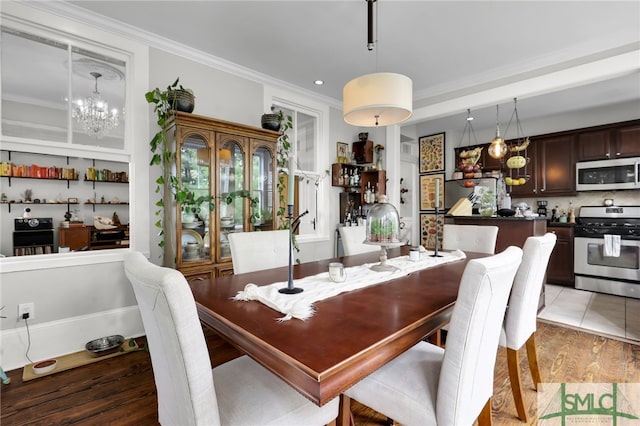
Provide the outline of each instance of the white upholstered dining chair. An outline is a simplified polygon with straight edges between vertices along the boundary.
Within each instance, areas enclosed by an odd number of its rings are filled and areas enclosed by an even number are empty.
[[[235,233],[229,233],[228,237],[233,265],[234,274],[238,274],[285,266],[289,265],[289,230],[275,230],[273,231],[239,232]]]
[[[457,299],[453,309],[446,349],[424,342],[419,343],[344,392],[343,404],[349,405],[351,398],[367,406],[406,426],[415,425],[423,426],[430,425],[471,425],[477,418],[480,425],[490,424],[495,361],[506,305],[515,275],[522,258],[522,249],[512,246],[501,253],[490,257],[469,261],[462,276]]]
[[[489,254],[494,254],[499,227],[495,226],[467,225],[445,224],[443,227],[443,241],[442,245],[444,250],[457,250],[468,251]],[[434,341],[441,346],[443,339],[442,330],[448,331],[448,325],[444,325],[440,330],[436,331]]]
[[[366,226],[343,226],[338,228],[342,242],[345,256],[353,255],[371,252],[380,251],[380,246],[362,243],[366,237]]]
[[[498,232],[498,226],[467,225],[445,224],[443,227],[443,237],[442,248],[445,250],[454,250],[458,249],[464,251],[469,251],[490,254],[494,255]]]
[[[520,372],[518,351],[526,345],[527,356],[535,390],[541,381],[535,345],[535,336],[538,304],[541,291],[550,256],[558,238],[552,233],[548,233],[543,236],[536,236],[528,237],[523,248],[523,259],[516,275],[510,297],[499,345],[507,348],[508,369],[518,417],[524,421],[528,421],[522,389]]]
[[[246,356],[242,356],[212,369],[202,327],[199,321],[194,298],[187,282],[182,274],[176,270],[160,267],[151,263],[140,253],[134,252],[126,257],[124,264],[125,273],[132,285],[140,311],[149,346],[158,401],[158,420],[163,425],[314,425],[334,424],[338,414],[338,397],[319,408],[280,379]]]

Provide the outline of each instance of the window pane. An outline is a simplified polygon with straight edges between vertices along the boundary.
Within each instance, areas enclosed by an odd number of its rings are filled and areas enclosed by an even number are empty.
[[[298,180],[298,186],[300,205],[300,212],[308,211],[310,212],[301,218],[298,235],[313,234],[316,232],[317,220],[317,189],[315,183],[318,177],[315,175],[308,175],[299,179]]]
[[[125,66],[123,62],[80,49],[74,48],[72,55],[72,85],[74,118],[73,123],[73,143],[78,144],[120,149],[124,148],[124,118],[123,110],[125,98]],[[101,110],[100,114],[89,112],[89,102],[93,102],[94,107]]]
[[[254,228],[265,230],[273,230],[273,207],[272,203],[273,197],[273,178],[272,173],[273,159],[269,150],[263,147],[259,147],[253,155],[252,186],[251,184],[252,192],[251,196],[258,199],[258,212],[252,212],[258,215],[254,224]]]
[[[315,152],[314,152],[317,121],[315,117],[299,112],[297,112],[295,121],[296,129],[297,163],[299,168],[306,171],[316,171],[315,157]]]
[[[67,140],[68,95],[67,46],[52,41],[3,28],[1,45],[2,77],[2,135],[9,136],[63,142]]]

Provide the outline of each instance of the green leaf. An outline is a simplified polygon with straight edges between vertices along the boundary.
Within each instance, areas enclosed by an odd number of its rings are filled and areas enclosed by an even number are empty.
[[[150,165],[159,165],[161,162],[161,156],[158,154],[154,154],[151,160]]]

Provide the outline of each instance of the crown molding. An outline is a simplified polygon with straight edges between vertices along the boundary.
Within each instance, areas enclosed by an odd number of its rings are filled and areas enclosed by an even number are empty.
[[[342,108],[342,101],[329,97],[320,95],[316,93],[271,76],[240,65],[162,36],[90,11],[61,0],[39,2],[29,2],[27,6],[65,18],[74,20],[138,43],[167,52],[242,78],[265,85],[272,86],[297,93],[336,108]]]

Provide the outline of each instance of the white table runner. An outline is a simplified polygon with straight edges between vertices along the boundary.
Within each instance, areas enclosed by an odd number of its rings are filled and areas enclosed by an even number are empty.
[[[313,304],[318,301],[346,292],[377,284],[411,274],[413,272],[466,258],[465,254],[459,250],[451,252],[441,252],[442,257],[430,257],[431,252],[422,252],[420,261],[410,261],[407,255],[389,259],[387,263],[399,269],[392,272],[380,272],[372,271],[369,267],[379,262],[345,268],[347,275],[346,282],[336,283],[330,280],[328,272],[320,273],[316,275],[294,280],[294,287],[303,288],[303,292],[296,294],[285,294],[279,293],[279,289],[287,286],[287,281],[279,282],[264,286],[258,286],[251,283],[246,285],[244,291],[239,291],[233,300],[242,301],[258,301],[283,314],[279,321],[284,321],[294,318],[305,320],[313,316],[315,310]]]

